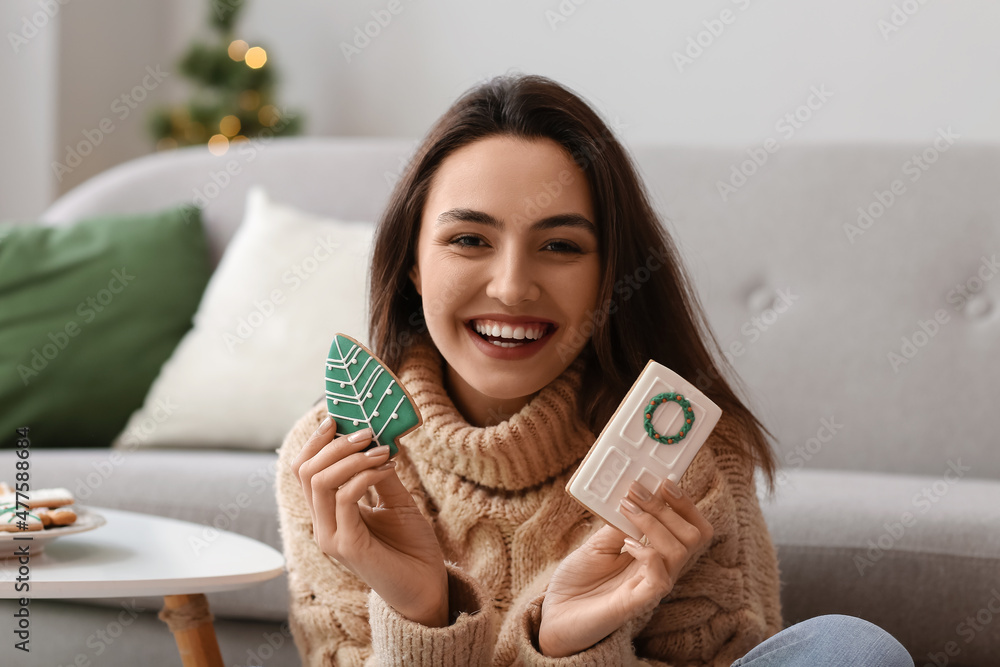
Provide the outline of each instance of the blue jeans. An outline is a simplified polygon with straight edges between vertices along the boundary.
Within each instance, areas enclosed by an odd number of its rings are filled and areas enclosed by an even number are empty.
[[[833,614],[815,617],[786,628],[758,645],[741,658],[732,663],[731,667],[914,667],[914,662],[903,646],[888,633],[870,622],[851,616]]]

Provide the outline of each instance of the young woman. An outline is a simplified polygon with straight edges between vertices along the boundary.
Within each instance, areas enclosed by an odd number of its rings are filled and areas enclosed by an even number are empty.
[[[400,180],[376,231],[370,283],[370,347],[397,375],[420,409],[424,423],[402,439],[400,453],[390,461],[387,446],[368,450],[370,430],[339,437],[321,400],[291,429],[280,451],[277,491],[290,590],[290,625],[305,665],[623,665],[913,665],[896,640],[868,622],[844,616],[821,617],[782,631],[777,560],[757,499],[753,472],[759,466],[772,486],[776,466],[762,427],[724,379],[731,373],[628,154],[595,112],[575,94],[543,76],[504,76],[492,80],[464,94],[433,127]],[[620,507],[646,535],[641,544],[595,518],[566,494],[564,486],[650,357],[694,381],[725,413],[678,485],[665,480],[655,490],[634,485]],[[644,266],[645,283],[624,281]]]

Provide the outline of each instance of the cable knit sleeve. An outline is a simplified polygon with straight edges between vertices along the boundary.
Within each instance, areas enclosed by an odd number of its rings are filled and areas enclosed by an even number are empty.
[[[452,564],[448,562],[449,590],[449,604],[453,622],[446,628],[430,628],[406,619],[372,591],[369,603],[376,662],[379,666],[396,665],[403,667],[419,666],[436,667],[464,667],[490,664],[495,642],[492,602],[473,580]]]
[[[558,659],[547,658],[538,652],[537,641],[542,595],[531,601],[524,610],[517,638],[522,661],[529,665],[571,666],[590,664],[613,665],[645,664],[672,667],[726,667],[782,628],[779,592],[779,571],[775,552],[758,502],[752,468],[733,446],[742,433],[732,419],[723,417],[679,484],[714,527],[713,542],[684,568],[671,592],[654,610],[630,622],[588,650],[574,656]]]
[[[304,667],[406,664],[468,665],[488,663],[494,646],[493,611],[490,600],[473,581],[452,565],[448,564],[450,600],[454,622],[446,628],[430,628],[405,619],[385,603],[351,572],[323,552],[314,540],[311,516],[300,484],[290,465],[327,413],[320,402],[301,418],[288,433],[279,453],[276,489],[281,534],[289,584],[289,624]],[[445,655],[453,657],[452,663],[442,659]]]

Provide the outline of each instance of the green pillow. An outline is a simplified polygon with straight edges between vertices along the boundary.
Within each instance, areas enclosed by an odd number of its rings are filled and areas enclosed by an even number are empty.
[[[0,224],[0,448],[13,447],[19,427],[28,427],[32,447],[75,447],[108,446],[143,400],[161,367],[189,328],[212,269],[199,208],[187,204],[152,214],[103,216],[60,227],[31,224]]]

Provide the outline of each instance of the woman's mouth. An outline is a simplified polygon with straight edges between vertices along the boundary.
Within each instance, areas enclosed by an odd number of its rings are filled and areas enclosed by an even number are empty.
[[[546,322],[531,323],[514,325],[491,320],[471,320],[468,324],[481,338],[501,347],[513,347],[530,343],[542,339],[554,326]]]
[[[537,322],[514,325],[486,319],[476,319],[465,322],[465,327],[480,350],[492,357],[504,359],[518,359],[532,355],[543,347],[558,327],[549,322]]]

